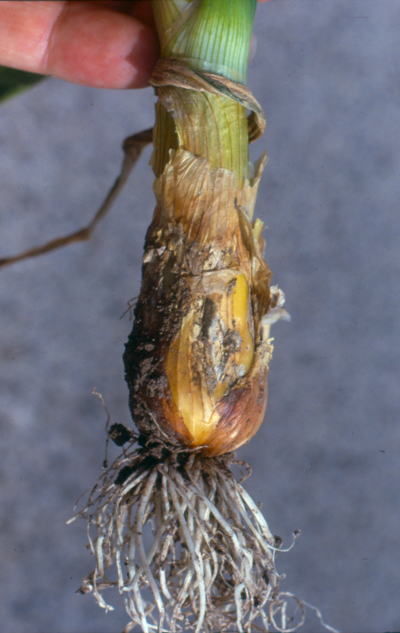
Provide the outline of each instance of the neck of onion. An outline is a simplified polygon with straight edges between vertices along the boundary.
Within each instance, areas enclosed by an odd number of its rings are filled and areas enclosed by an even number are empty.
[[[246,83],[247,70],[252,26],[257,0],[153,0],[152,7],[161,44],[161,56],[166,59],[171,58],[178,59],[197,72],[216,74],[239,83]],[[237,187],[242,187],[245,179],[249,177],[248,133],[246,108],[229,98],[217,95],[180,88],[170,87],[171,91],[175,92],[184,103],[184,120],[177,122],[174,118],[174,112],[169,112],[163,104],[157,103],[154,142],[153,168],[157,177],[161,175],[169,161],[171,150],[183,149],[195,155],[206,158],[213,169],[222,168],[235,173]]]

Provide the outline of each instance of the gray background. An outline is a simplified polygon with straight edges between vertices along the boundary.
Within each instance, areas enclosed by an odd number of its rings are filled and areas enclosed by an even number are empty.
[[[400,4],[398,0],[274,0],[259,7],[255,22],[258,50],[250,69],[249,84],[266,111],[268,127],[253,156],[268,146],[269,158],[256,209],[267,226],[267,258],[275,280],[285,291],[292,322],[275,325],[276,348],[269,379],[270,395],[266,419],[256,438],[239,453],[253,464],[253,476],[245,485],[262,507],[271,528],[289,546],[293,529],[303,533],[290,553],[278,557],[278,568],[288,575],[281,585],[321,608],[327,622],[345,632],[399,631],[399,473],[400,225],[399,206]],[[82,576],[91,569],[83,521],[66,526],[77,497],[97,479],[103,461],[105,412],[91,391],[94,386],[103,394],[114,421],[130,422],[121,356],[131,324],[128,317],[120,319],[128,300],[138,294],[143,239],[154,205],[148,150],[120,199],[90,241],[0,271],[1,445],[1,594],[2,632],[7,633],[117,633],[127,621],[118,596],[113,596],[117,611],[106,616],[91,597],[74,594]],[[153,124],[152,89],[134,92],[99,91],[50,80],[0,107],[1,255],[10,254],[78,228],[91,218],[120,167],[122,138]],[[321,631],[312,614],[306,632]]]

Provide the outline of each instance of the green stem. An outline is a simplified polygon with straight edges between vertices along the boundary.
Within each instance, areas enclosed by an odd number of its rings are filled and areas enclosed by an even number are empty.
[[[184,58],[194,70],[213,72],[242,83],[246,83],[249,51],[252,27],[257,0],[191,0],[153,0],[154,13],[162,47],[162,56]]]
[[[153,0],[152,6],[161,43],[162,57],[180,59],[196,71],[218,74],[234,81],[245,83],[246,78],[252,26],[257,0]],[[205,156],[213,168],[222,168],[235,172],[237,184],[241,187],[248,174],[248,141],[246,109],[228,98],[183,89],[171,88],[185,103],[185,120],[174,121],[174,114],[167,112],[162,104],[158,104],[155,140],[155,153],[153,163],[156,175],[160,175],[169,159],[169,149],[182,148],[198,156]]]

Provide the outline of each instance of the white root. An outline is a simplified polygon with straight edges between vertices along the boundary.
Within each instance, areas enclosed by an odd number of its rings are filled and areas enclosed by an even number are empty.
[[[179,633],[192,631],[196,633],[278,631],[291,633],[304,623],[306,607],[311,609],[329,632],[338,633],[325,624],[319,611],[288,592],[279,592],[279,576],[275,567],[275,556],[279,547],[258,507],[234,477],[224,458],[203,458],[198,455],[172,455],[162,461],[145,459],[139,450],[132,446],[105,471],[89,495],[85,508],[76,515],[87,519],[90,550],[95,558],[95,569],[84,582],[81,592],[92,592],[101,607],[112,610],[102,597],[104,589],[117,586],[124,599],[131,620],[124,633],[141,630],[145,633]],[[117,581],[107,579],[108,570],[117,570]],[[294,599],[295,610],[290,611],[289,606]]]

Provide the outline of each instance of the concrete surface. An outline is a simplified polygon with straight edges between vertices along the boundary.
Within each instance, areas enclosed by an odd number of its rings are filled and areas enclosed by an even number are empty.
[[[275,325],[276,348],[270,374],[270,396],[265,423],[256,438],[239,453],[253,464],[253,474],[246,487],[262,506],[271,527],[289,546],[293,529],[303,530],[292,552],[278,557],[278,568],[288,576],[281,585],[321,608],[326,621],[346,633],[400,631],[399,589],[400,289],[400,142],[400,1],[390,0],[273,0],[258,9],[255,26],[259,49],[251,65],[249,84],[266,111],[269,128],[253,152],[256,157],[267,145],[269,158],[256,209],[267,225],[267,259],[277,283],[285,290],[292,322]],[[118,633],[127,621],[118,596],[113,596],[117,611],[106,616],[90,596],[75,595],[81,579],[91,568],[83,522],[65,526],[77,497],[97,479],[103,458],[105,413],[91,388],[101,391],[115,421],[130,423],[121,356],[131,324],[128,317],[120,319],[128,300],[138,294],[142,246],[154,203],[148,150],[116,206],[89,241],[0,271],[1,455],[0,609],[3,633]],[[122,138],[153,123],[152,89],[126,93],[94,90],[50,80],[0,107],[0,255],[10,254],[76,229],[90,219],[120,167]],[[322,629],[311,614],[305,632],[316,633]]]

